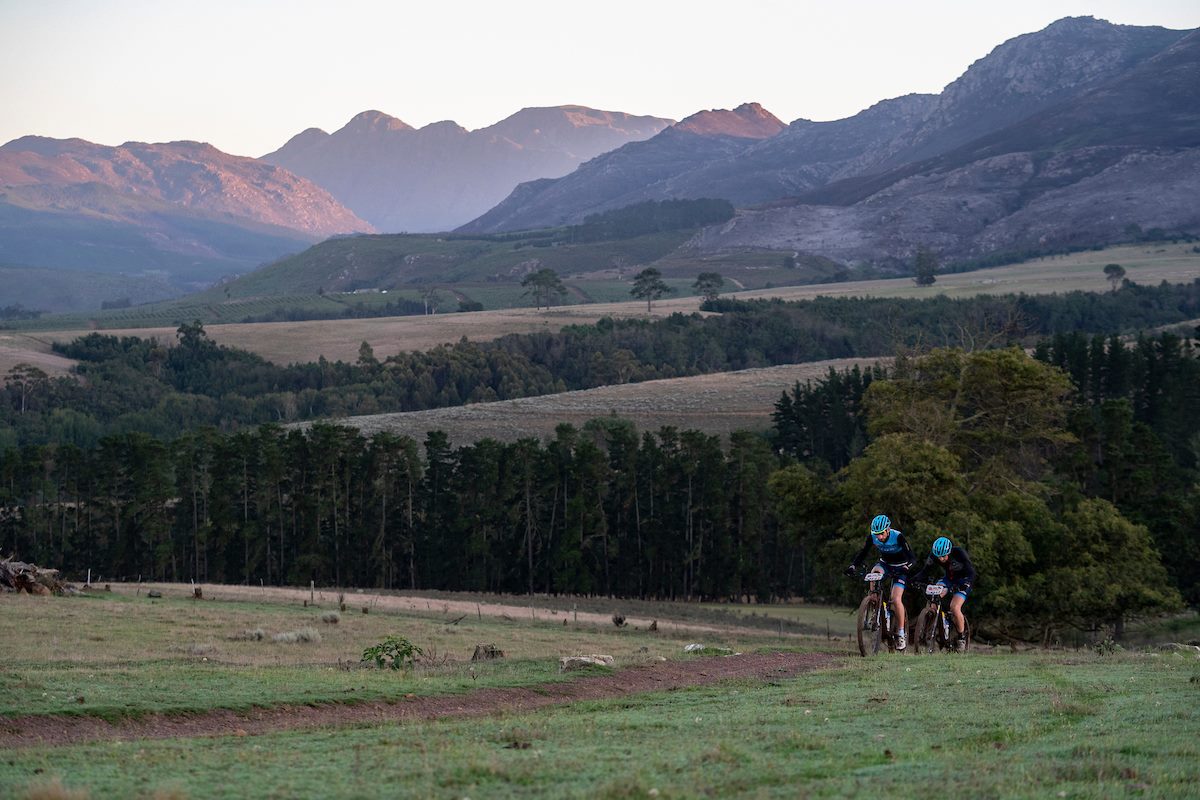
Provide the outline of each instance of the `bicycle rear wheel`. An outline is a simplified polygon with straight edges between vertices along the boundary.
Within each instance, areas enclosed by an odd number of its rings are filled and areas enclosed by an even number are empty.
[[[875,594],[868,594],[860,604],[857,616],[857,641],[860,655],[864,657],[875,654],[879,651],[881,631],[877,620],[878,612],[878,602]]]

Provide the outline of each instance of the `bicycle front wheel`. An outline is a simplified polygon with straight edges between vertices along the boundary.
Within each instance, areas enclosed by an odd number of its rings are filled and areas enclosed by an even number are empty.
[[[878,598],[873,594],[868,594],[860,604],[857,616],[857,641],[860,655],[864,657],[875,654],[879,651],[881,631],[878,619]]]
[[[936,612],[931,608],[926,607],[918,616],[914,628],[914,648],[916,653],[933,654],[935,647],[935,636]]]

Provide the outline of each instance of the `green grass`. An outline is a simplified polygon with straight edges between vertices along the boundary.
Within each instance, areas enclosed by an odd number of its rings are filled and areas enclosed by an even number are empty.
[[[752,682],[629,697],[474,720],[444,720],[250,736],[113,743],[0,752],[0,786],[17,787],[58,777],[66,787],[87,789],[92,797],[145,797],[156,791],[195,797],[648,797],[899,797],[929,793],[948,797],[1194,797],[1195,766],[1200,756],[1200,663],[1177,656],[1024,655],[851,659],[842,667],[765,685]]]
[[[337,604],[331,599],[320,608],[274,602],[193,601],[182,598],[155,600],[116,593],[99,597],[42,599],[0,595],[0,642],[22,642],[0,662],[0,718],[30,714],[86,714],[111,719],[157,712],[191,712],[215,708],[244,709],[254,706],[395,699],[408,693],[419,695],[451,694],[485,686],[526,686],[558,679],[557,657],[587,653],[609,653],[625,666],[657,655],[676,656],[696,635],[562,624],[563,617],[542,614],[539,620],[468,616],[454,622],[456,615],[440,613],[436,600],[423,612],[360,614],[352,595],[338,625],[324,624],[320,617]],[[403,635],[425,650],[433,661],[401,677],[389,670],[362,669],[357,666],[363,650],[391,634]],[[478,664],[471,675],[464,669],[477,643],[494,643],[508,654],[505,660]],[[749,630],[743,635],[704,636],[705,643],[744,649],[765,637]],[[319,643],[274,643],[270,635],[309,627],[322,634]],[[257,628],[267,633],[266,641],[248,641],[229,638]]]
[[[855,608],[810,604],[744,605],[722,604],[700,604],[703,608],[735,616],[740,619],[750,618],[760,622],[763,618],[771,620],[783,620],[805,626],[806,629],[820,631],[828,630],[834,637],[843,637],[855,632]]]

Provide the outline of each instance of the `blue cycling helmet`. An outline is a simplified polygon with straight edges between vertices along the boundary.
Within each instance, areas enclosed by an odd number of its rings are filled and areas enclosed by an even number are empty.
[[[936,557],[940,557],[947,556],[950,552],[952,545],[951,541],[946,537],[940,537],[932,544],[932,554]]]
[[[879,534],[887,531],[890,527],[890,519],[885,515],[877,515],[872,521],[871,526],[871,534]]]

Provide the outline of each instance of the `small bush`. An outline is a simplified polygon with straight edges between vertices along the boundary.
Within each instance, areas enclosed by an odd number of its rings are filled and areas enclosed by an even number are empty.
[[[379,669],[388,668],[397,670],[411,666],[414,662],[416,657],[423,655],[423,650],[403,636],[390,635],[381,642],[364,650],[362,657],[362,662],[374,662]]]
[[[235,634],[231,634],[228,639],[234,641],[261,641],[265,639],[267,634],[262,628],[257,628],[252,630],[246,630]]]
[[[317,643],[321,641],[321,635],[316,629],[310,628],[305,628],[295,631],[277,633],[272,637],[273,641],[281,643]]]
[[[339,612],[328,612],[323,614],[321,618],[322,622],[329,624],[338,624],[341,618]]]

